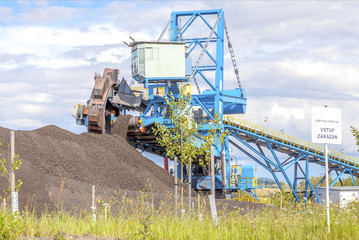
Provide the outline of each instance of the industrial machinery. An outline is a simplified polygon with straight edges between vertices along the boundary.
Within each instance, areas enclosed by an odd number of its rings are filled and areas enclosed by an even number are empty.
[[[144,88],[130,88],[125,79],[118,81],[118,71],[114,69],[105,69],[103,75],[95,74],[95,86],[87,105],[75,104],[74,115],[78,124],[86,125],[89,132],[111,134],[112,128],[121,114],[127,114],[130,109],[140,114],[132,118],[126,138],[133,147],[155,154],[166,157],[166,152],[156,141],[152,128],[156,122],[171,127],[171,120],[167,110],[166,97],[171,94],[177,99],[181,90],[191,95],[192,118],[202,127],[198,130],[204,133],[208,130],[217,113],[222,122],[221,131],[229,130],[230,135],[224,138],[223,145],[214,146],[215,166],[215,187],[218,192],[244,190],[252,193],[255,197],[256,181],[252,167],[231,166],[229,147],[238,149],[271,173],[279,188],[283,190],[277,175],[282,175],[291,190],[296,201],[306,203],[312,194],[320,202],[314,188],[309,179],[309,163],[324,165],[324,151],[323,147],[247,122],[233,116],[235,114],[246,114],[246,91],[242,88],[238,73],[238,69],[224,16],[223,9],[194,11],[173,12],[167,25],[157,41],[134,41],[127,45],[131,48],[131,61],[132,77]],[[331,150],[329,157],[330,170],[337,172],[338,176],[332,185],[346,172],[353,178],[359,175],[359,164],[358,159]],[[207,169],[197,162],[193,163],[192,187],[197,190],[209,190],[211,180]],[[223,78],[225,41],[227,41],[229,54],[231,58],[238,87],[226,86]],[[301,192],[297,189],[298,180],[305,180],[305,191]],[[161,41],[168,27],[170,36],[168,41]],[[294,169],[294,181],[289,180],[288,173]],[[278,153],[288,155],[284,161],[279,157]]]

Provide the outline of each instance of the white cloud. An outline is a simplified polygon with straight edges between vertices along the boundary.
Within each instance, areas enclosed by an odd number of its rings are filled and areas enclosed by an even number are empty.
[[[89,28],[87,32],[81,32],[75,28],[71,28],[43,26],[16,26],[0,27],[3,34],[2,39],[2,50],[12,54],[22,54],[26,53],[44,55],[68,50],[74,47],[82,46],[101,45],[122,43],[121,41],[128,37],[128,36],[125,32],[114,29],[110,24],[94,24]]]
[[[13,61],[4,61],[6,62],[2,62],[0,66],[0,70],[6,70],[4,71],[9,70],[16,69],[19,65]]]
[[[48,124],[35,119],[23,118],[15,118],[17,119],[12,119],[5,121],[0,121],[0,125],[2,126],[6,126],[9,128],[14,130],[31,129],[39,128],[44,126]]]
[[[0,27],[0,29],[3,33],[2,46],[0,49],[0,53],[16,56],[20,54],[28,56],[21,62],[16,62],[12,59],[1,63],[0,70],[9,70],[17,68],[23,65],[29,65],[38,68],[42,67],[59,69],[68,67],[83,66],[91,65],[95,59],[95,63],[102,62],[115,62],[119,63],[129,56],[129,49],[121,42],[128,39],[129,34],[123,31],[114,29],[110,24],[95,24],[89,28],[87,32],[80,32],[74,28],[62,28],[43,26],[34,26]],[[73,50],[81,51],[81,48],[91,47],[92,46],[98,46],[98,52],[88,54],[84,54],[85,58],[77,58],[70,55],[62,55]],[[134,33],[141,39],[148,39],[148,35],[140,32]],[[106,45],[116,45],[108,50]],[[101,51],[101,45],[105,50]]]
[[[42,105],[26,103],[22,103],[17,105],[17,109],[21,110],[21,113],[24,114],[30,114],[34,115],[35,114],[39,116],[40,117],[41,115],[46,116],[46,114],[52,110],[52,108],[51,107],[46,105]]]
[[[290,119],[298,120],[300,119],[304,119],[308,116],[307,115],[305,111],[302,107],[296,107],[292,105],[290,106],[281,106],[277,103],[275,103],[271,108],[271,112],[268,114],[274,118],[278,118],[282,119],[282,121],[286,122]]]
[[[0,14],[1,18],[0,19],[0,23],[2,22],[4,23],[11,22],[13,18],[12,16],[12,12],[11,8],[1,7],[0,8]]]
[[[356,65],[350,64],[333,63],[316,61],[314,60],[302,60],[286,62],[277,62],[279,69],[285,72],[289,75],[295,76],[303,78],[311,79],[312,83],[308,86],[313,89],[321,89],[325,91],[328,89],[332,89],[335,91],[342,91],[353,90],[353,87],[359,90],[359,86],[357,84],[359,76],[359,69]]]
[[[30,22],[33,24],[47,24],[55,22],[63,21],[64,20],[68,21],[78,17],[84,14],[80,9],[64,7],[62,6],[45,6],[48,4],[46,4],[36,8],[29,9],[25,12],[19,14],[22,21],[26,22]],[[35,1],[37,2],[41,2],[45,3],[45,1]]]
[[[6,79],[2,77],[0,79],[1,80],[0,87],[0,91],[2,96],[6,95],[7,94],[13,94],[19,91],[19,89],[28,89],[32,86],[30,84],[25,82],[19,81],[11,81],[11,79]]]
[[[3,101],[9,103],[21,102],[40,103],[48,103],[52,102],[52,97],[50,94],[46,93],[21,93],[21,92],[15,96],[3,98]]]

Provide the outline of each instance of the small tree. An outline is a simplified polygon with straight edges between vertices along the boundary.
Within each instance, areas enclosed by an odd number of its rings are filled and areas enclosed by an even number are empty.
[[[167,107],[166,112],[169,116],[172,122],[172,127],[169,128],[156,122],[153,131],[157,137],[156,139],[161,146],[165,149],[168,157],[173,159],[177,156],[183,167],[183,164],[188,165],[191,169],[191,164],[194,160],[198,160],[201,165],[207,164],[210,159],[210,151],[211,145],[222,145],[225,137],[230,132],[226,131],[222,131],[222,121],[217,113],[215,116],[207,131],[198,132],[202,127],[197,124],[191,117],[191,101],[190,96],[185,94],[183,89],[181,87],[178,98],[174,98],[172,94],[166,98]],[[181,179],[183,179],[183,169],[181,172]],[[189,193],[189,199],[190,197],[190,191]],[[190,176],[189,177],[189,183],[190,181]]]
[[[8,187],[2,191],[5,193],[6,196],[11,190],[11,169],[14,171],[19,170],[20,167],[22,163],[21,159],[20,159],[18,154],[15,154],[15,156],[13,160],[10,164],[7,164],[7,159],[1,157],[1,151],[0,154],[0,172],[1,176],[6,178],[8,182]],[[22,184],[22,180],[18,180],[16,185],[15,186],[15,191],[18,191]],[[2,147],[2,143],[0,143],[0,148]]]
[[[191,159],[195,159],[197,155],[203,153],[203,148],[197,148],[196,144],[198,141],[198,131],[197,124],[190,119],[190,101],[189,97],[184,94],[182,90],[177,100],[172,95],[168,98],[166,98],[167,107],[166,114],[169,114],[169,118],[173,121],[172,122],[173,127],[169,128],[156,122],[155,124],[155,128],[153,128],[154,133],[157,137],[159,144],[166,149],[167,156],[172,159],[177,155],[182,163],[188,165]]]
[[[356,128],[352,126],[350,126],[351,130],[352,133],[356,140],[356,144],[358,147],[358,152],[359,150],[359,130]]]
[[[166,100],[167,106],[167,112],[169,112],[173,127],[169,128],[156,122],[153,130],[157,138],[156,138],[160,145],[166,149],[167,156],[172,159],[176,156],[180,159],[181,163],[188,165],[192,160],[199,160],[202,165],[209,162],[210,156],[210,149],[211,145],[219,145],[223,144],[225,136],[229,135],[229,130],[222,131],[222,119],[220,119],[218,113],[215,114],[213,119],[209,125],[209,129],[207,131],[200,133],[199,131],[202,127],[197,124],[191,117],[191,103],[190,96],[185,94],[181,88],[180,93],[176,100],[172,94]],[[204,156],[204,158],[200,158],[200,156]]]

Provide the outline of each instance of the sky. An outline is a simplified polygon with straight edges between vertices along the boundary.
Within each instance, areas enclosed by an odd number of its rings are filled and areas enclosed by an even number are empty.
[[[105,67],[119,69],[121,78],[131,79],[130,68],[130,50],[122,41],[129,41],[129,35],[138,40],[148,41],[157,39],[168,21],[172,11],[214,9],[223,8],[237,62],[242,85],[247,91],[247,113],[239,117],[252,122],[311,142],[311,106],[325,106],[339,108],[342,112],[342,144],[329,147],[347,154],[359,157],[354,137],[350,134],[350,124],[359,128],[359,32],[355,26],[359,26],[359,2],[355,1],[96,1],[0,1],[0,126],[13,129],[31,130],[47,125],[56,125],[73,132],[80,133],[86,131],[85,127],[76,125],[72,113],[74,103],[86,103],[93,87],[93,76],[95,72],[101,73]],[[225,51],[225,77],[224,84],[226,89],[237,87],[228,51]],[[234,149],[231,153],[241,164],[248,165],[252,164],[239,152]],[[259,174],[270,176],[263,170],[258,169]],[[319,174],[322,168],[315,168],[315,174]],[[153,158],[157,163],[161,161],[157,158]]]

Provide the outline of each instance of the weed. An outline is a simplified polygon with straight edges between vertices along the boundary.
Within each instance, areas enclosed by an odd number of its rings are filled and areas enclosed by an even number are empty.
[[[287,205],[281,209],[274,207],[262,210],[252,211],[245,213],[241,209],[234,211],[226,210],[218,212],[219,224],[216,228],[212,223],[210,211],[201,209],[202,218],[183,218],[175,217],[172,203],[168,201],[161,203],[161,211],[157,211],[152,204],[151,197],[144,193],[136,199],[125,196],[117,199],[118,202],[105,201],[117,207],[106,220],[101,215],[105,214],[100,210],[98,220],[93,222],[90,213],[85,210],[71,213],[62,211],[58,211],[50,213],[45,212],[40,216],[26,210],[20,212],[17,218],[5,211],[0,211],[0,239],[14,239],[52,236],[53,239],[67,239],[73,236],[93,236],[97,238],[124,239],[357,239],[357,233],[359,229],[359,203],[353,203],[344,209],[334,205],[331,209],[331,233],[327,232],[325,208],[318,204],[311,204],[306,211],[299,211],[294,205]]]

